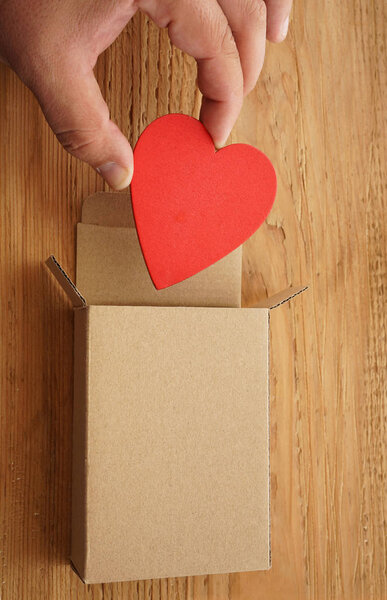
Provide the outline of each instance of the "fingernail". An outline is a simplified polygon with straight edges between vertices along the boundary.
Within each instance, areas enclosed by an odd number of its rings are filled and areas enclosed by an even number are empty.
[[[125,168],[118,164],[114,162],[108,162],[95,169],[107,182],[111,187],[118,191],[124,189],[129,186],[132,179],[133,173],[133,168]]]
[[[225,143],[225,141],[223,142],[214,142],[215,149],[218,150],[219,150],[224,147]]]
[[[220,150],[221,149],[226,145],[229,135],[228,133],[227,137],[222,140],[218,140],[214,141],[214,145],[216,150]]]
[[[286,38],[288,32],[289,22],[289,17],[288,15],[282,24],[280,33],[282,41],[283,40]]]

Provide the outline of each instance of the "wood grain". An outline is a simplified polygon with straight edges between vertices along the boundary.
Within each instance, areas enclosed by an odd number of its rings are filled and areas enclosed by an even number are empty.
[[[74,270],[74,226],[80,216],[81,199],[104,186],[91,169],[65,154],[44,121],[34,97],[5,66],[0,66],[0,324],[1,346],[0,596],[1,600],[74,599],[135,600],[376,599],[386,598],[386,513],[385,509],[386,353],[385,294],[386,277],[385,174],[385,116],[383,101],[386,91],[385,38],[385,4],[380,0],[344,2],[297,0],[287,42],[280,46],[269,46],[264,71],[256,89],[247,99],[231,140],[252,143],[270,155],[278,173],[279,189],[275,206],[265,226],[245,245],[243,295],[246,305],[291,284],[310,283],[310,290],[287,306],[273,311],[271,321],[272,402],[271,407],[272,570],[268,572],[91,586],[84,586],[69,567],[70,482],[72,394],[72,315],[70,307],[42,265],[48,254],[54,252],[71,274]],[[133,143],[152,118],[176,110],[197,116],[201,99],[195,87],[196,70],[193,61],[171,47],[166,36],[139,14],[97,64],[97,77],[116,121]]]

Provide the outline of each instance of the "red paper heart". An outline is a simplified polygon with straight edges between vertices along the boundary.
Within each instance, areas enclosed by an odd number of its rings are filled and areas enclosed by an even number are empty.
[[[133,209],[139,240],[147,267],[155,287],[161,289],[179,282],[206,268],[238,247],[258,229],[270,211],[276,192],[276,178],[274,169],[267,157],[260,151],[246,144],[232,144],[216,152],[211,138],[202,124],[194,118],[177,114],[172,114],[160,118],[151,123],[140,136],[134,151],[134,174],[131,186]]]

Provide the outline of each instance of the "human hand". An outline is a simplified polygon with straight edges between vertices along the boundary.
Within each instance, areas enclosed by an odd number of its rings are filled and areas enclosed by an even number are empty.
[[[72,154],[94,167],[115,190],[123,189],[129,185],[133,172],[133,153],[128,141],[116,125],[110,120],[108,107],[104,101],[93,72],[98,56],[113,42],[138,9],[146,14],[160,27],[167,27],[172,43],[196,59],[198,67],[198,85],[203,95],[200,118],[212,137],[216,146],[224,144],[238,116],[244,97],[255,85],[263,64],[266,38],[274,42],[282,41],[286,36],[292,0],[112,0],[0,0],[0,59],[11,67],[36,96],[47,120],[63,147]]]

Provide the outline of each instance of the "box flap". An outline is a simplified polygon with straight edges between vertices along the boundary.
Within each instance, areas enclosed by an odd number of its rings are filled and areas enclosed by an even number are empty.
[[[88,224],[115,227],[135,227],[134,217],[133,216],[130,193],[114,192],[98,192],[84,199],[82,207],[82,213],[81,222]]]
[[[46,260],[46,264],[57,280],[60,285],[67,295],[72,303],[74,307],[82,307],[87,305],[86,299],[84,298],[61,266],[53,255],[52,255]]]
[[[253,306],[253,308],[263,308],[272,309],[277,307],[285,303],[296,296],[307,290],[309,286],[292,286],[268,298],[262,300]]]
[[[115,193],[97,193],[83,201],[82,222],[77,224],[77,251],[76,282],[87,298],[89,305],[131,305],[241,307],[241,275],[242,249],[239,248],[213,265],[188,279],[164,290],[156,290],[151,280],[140,248],[132,214],[129,194]]]

